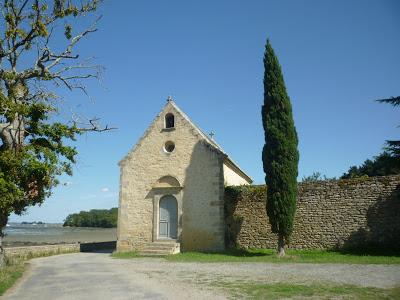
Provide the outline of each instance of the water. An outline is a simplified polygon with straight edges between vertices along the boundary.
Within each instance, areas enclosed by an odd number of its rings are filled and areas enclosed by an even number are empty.
[[[46,236],[47,235],[62,235],[66,228],[62,228],[62,224],[35,224],[37,225],[29,224],[11,223],[10,226],[4,227],[4,231],[6,235],[17,236],[42,235]]]
[[[38,245],[43,244],[75,243],[76,242],[100,242],[116,240],[116,228],[92,228],[70,227],[62,227],[62,224],[30,224],[10,223],[9,226],[4,228],[5,237],[3,243],[7,246]]]

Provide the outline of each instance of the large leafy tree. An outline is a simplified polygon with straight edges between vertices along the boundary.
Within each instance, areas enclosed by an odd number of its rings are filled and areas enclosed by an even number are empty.
[[[78,213],[71,214],[67,216],[63,225],[63,226],[86,227],[99,227],[104,228],[117,227],[118,212],[118,208],[112,208],[108,210],[104,209],[93,209],[89,211],[82,211]]]
[[[348,171],[341,176],[342,179],[347,179],[360,177],[365,176],[373,177],[374,176],[380,176],[395,175],[400,174],[400,161],[399,157],[394,156],[387,152],[383,152],[377,156],[372,159],[368,159],[364,161],[364,163],[360,166],[351,166]]]
[[[278,235],[278,256],[285,256],[285,246],[288,242],[293,229],[293,223],[296,207],[298,166],[299,154],[297,149],[298,141],[297,135],[292,114],[292,109],[289,97],[287,93],[281,69],[279,62],[269,41],[267,40],[264,57],[264,104],[262,107],[262,117],[265,134],[265,143],[262,155],[265,178],[267,186],[267,203],[266,207],[272,231]]]
[[[394,157],[398,157],[396,158],[400,159],[400,140],[389,140],[385,142],[387,143],[386,150],[390,152]],[[400,106],[400,96],[396,96],[398,97],[394,97],[383,99],[376,100],[378,101],[378,102],[391,104],[392,105],[396,107],[396,106]]]
[[[0,264],[4,253],[1,246],[2,230],[6,224],[11,213],[21,214],[27,207],[41,203],[50,195],[52,188],[58,184],[57,177],[62,174],[71,174],[71,165],[75,162],[76,150],[68,141],[75,140],[76,135],[84,131],[101,131],[109,128],[99,128],[95,120],[89,120],[83,124],[77,119],[72,117],[70,121],[60,121],[56,114],[61,107],[59,93],[60,89],[72,90],[76,89],[87,92],[82,80],[90,78],[97,78],[99,74],[99,67],[91,65],[90,60],[82,60],[75,52],[75,46],[86,36],[96,31],[97,17],[93,15],[98,5],[98,0],[77,1],[49,0],[0,0],[1,9],[0,24],[0,194]],[[93,18],[87,28],[82,30],[75,29],[82,19]]]
[[[360,166],[351,166],[348,171],[341,176],[342,179],[354,178],[358,177],[367,176],[382,176],[400,174],[400,140],[387,140],[386,143],[385,151],[372,159],[368,159]],[[400,96],[394,97],[376,100],[381,103],[386,103],[390,104],[395,107],[400,106]]]

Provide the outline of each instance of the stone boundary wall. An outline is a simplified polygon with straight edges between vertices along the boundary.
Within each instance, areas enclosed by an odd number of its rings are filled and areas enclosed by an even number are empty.
[[[80,243],[75,243],[73,244],[67,244],[45,245],[34,246],[12,247],[5,247],[5,253],[7,257],[16,257],[29,258],[43,256],[58,254],[65,253],[80,252]]]
[[[377,177],[343,180],[321,181],[309,183],[299,183],[297,209],[294,222],[294,229],[291,239],[290,248],[311,248],[328,249],[346,247],[356,247],[377,244],[396,249],[400,249],[400,176],[383,176]],[[244,248],[276,248],[277,238],[271,231],[265,208],[266,196],[266,186],[256,186],[226,187],[225,196],[226,246]]]

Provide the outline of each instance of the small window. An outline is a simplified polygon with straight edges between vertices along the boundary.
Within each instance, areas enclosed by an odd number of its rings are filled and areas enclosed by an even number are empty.
[[[174,128],[174,115],[172,113],[168,113],[167,115],[166,113],[165,120],[165,128]]]
[[[164,148],[165,152],[169,153],[173,152],[175,148],[175,144],[171,141],[167,141],[164,146]]]

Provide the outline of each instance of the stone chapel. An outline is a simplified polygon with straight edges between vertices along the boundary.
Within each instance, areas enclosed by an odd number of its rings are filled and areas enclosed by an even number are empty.
[[[201,131],[169,97],[166,104],[131,151],[120,162],[120,185],[117,238],[117,251],[138,251],[150,254],[164,248],[171,253],[179,252],[179,249],[188,250],[219,251],[225,249],[224,240],[225,229],[224,214],[224,185],[242,185],[251,184],[252,179],[241,170],[211,137]]]

